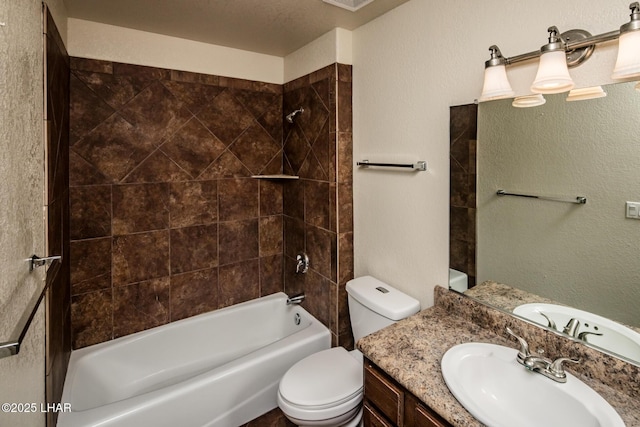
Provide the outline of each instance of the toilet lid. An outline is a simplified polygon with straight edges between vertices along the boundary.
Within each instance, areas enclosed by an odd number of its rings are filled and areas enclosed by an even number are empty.
[[[279,388],[281,396],[294,405],[309,407],[320,407],[338,404],[351,398],[355,395],[362,392],[363,384],[363,366],[342,347],[335,347],[311,355],[300,361],[287,371],[281,380]]]

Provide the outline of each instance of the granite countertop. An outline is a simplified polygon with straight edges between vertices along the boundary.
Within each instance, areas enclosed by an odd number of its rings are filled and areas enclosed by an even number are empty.
[[[523,304],[536,303],[542,303],[572,307],[566,304],[525,291],[497,282],[488,280],[477,285],[464,292],[464,294],[479,301],[504,310],[511,312],[517,307]],[[619,322],[616,322],[625,327],[640,333],[640,328]]]
[[[490,329],[483,327],[463,316],[458,316],[456,312],[449,307],[436,305],[408,318],[359,340],[357,345],[364,355],[385,371],[398,382],[454,426],[483,426],[464,409],[450,392],[444,381],[441,371],[440,363],[445,352],[454,345],[469,342],[486,342],[517,348],[517,343],[495,333]],[[625,422],[627,427],[640,427],[640,403],[638,399],[610,387],[585,375],[581,375],[571,371],[595,390],[615,408]]]

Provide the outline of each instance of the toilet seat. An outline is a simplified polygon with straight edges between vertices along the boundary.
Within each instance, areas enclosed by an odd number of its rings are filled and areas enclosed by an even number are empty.
[[[313,354],[298,362],[285,374],[281,380],[278,393],[278,402],[281,408],[287,415],[300,420],[312,421],[339,418],[350,413],[355,413],[363,397],[363,381],[362,364],[342,347],[336,347]]]

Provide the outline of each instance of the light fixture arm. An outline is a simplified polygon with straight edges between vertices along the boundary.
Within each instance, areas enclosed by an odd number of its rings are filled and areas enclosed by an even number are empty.
[[[588,34],[590,34],[583,30],[570,30],[558,36],[559,43],[562,43],[567,52],[572,52],[577,50],[591,47],[595,47],[595,45],[618,39],[620,35],[620,30],[616,30],[592,36],[588,36],[575,40],[565,40],[565,34],[578,31]],[[510,57],[504,57],[506,64],[510,65],[539,58],[541,54],[541,50],[537,50]],[[558,29],[555,27],[549,27],[550,36],[549,38],[551,44],[551,28]],[[573,66],[570,63],[569,66]]]
[[[564,36],[566,32],[557,37],[558,31],[556,26],[549,27],[548,31],[550,34],[549,39],[549,43],[553,43],[559,41],[564,43],[565,50],[569,52],[593,46],[594,47],[598,44],[618,39],[622,31],[631,31],[640,29],[640,2],[632,2],[629,7],[631,12],[630,17],[630,21],[619,29],[593,36],[590,35],[576,40],[565,40]],[[510,65],[538,58],[542,53],[538,50],[510,57],[504,57],[504,60],[507,65]],[[569,30],[572,31],[584,31],[582,30]],[[555,28],[554,35],[552,33]]]
[[[548,42],[538,50],[511,57],[504,57],[496,44],[489,47],[490,59],[485,62],[485,76],[480,101],[485,101],[510,97],[514,93],[506,74],[506,65],[511,65],[530,60],[540,58],[538,72],[531,87],[531,92],[541,94],[552,94],[567,91],[574,87],[574,83],[567,69],[576,66],[589,59],[598,44],[619,39],[618,57],[611,78],[615,80],[640,78],[640,2],[636,1],[630,4],[630,21],[613,31],[593,36],[589,32],[579,29],[571,30],[561,33],[555,25],[548,28]]]

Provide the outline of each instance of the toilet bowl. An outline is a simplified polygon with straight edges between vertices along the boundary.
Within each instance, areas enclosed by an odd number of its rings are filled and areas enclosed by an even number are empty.
[[[280,382],[277,399],[279,407],[288,419],[299,426],[355,427],[361,425],[363,392],[363,355],[358,350],[348,351],[342,347],[335,347],[314,354],[298,362],[287,371]],[[371,333],[419,311],[419,302],[411,297],[370,276],[366,276],[347,282],[350,315],[355,341]]]
[[[363,398],[363,384],[362,355],[356,349],[352,353],[359,353],[360,361],[342,347],[335,347],[311,355],[297,363],[287,371],[281,380],[278,393],[278,405],[285,414],[291,421],[300,426],[343,426],[356,417],[360,409],[360,404]]]

